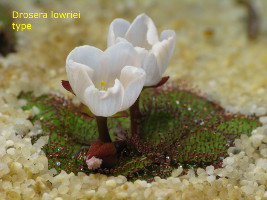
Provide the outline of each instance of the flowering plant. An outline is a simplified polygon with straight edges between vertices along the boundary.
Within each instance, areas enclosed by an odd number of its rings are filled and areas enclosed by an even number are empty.
[[[131,131],[133,136],[137,134],[138,119],[140,118],[139,103],[139,96],[144,86],[157,87],[166,82],[169,78],[162,78],[174,49],[175,37],[174,31],[169,30],[163,31],[159,39],[157,30],[152,20],[146,14],[141,14],[136,18],[132,24],[122,19],[115,19],[110,25],[108,37],[108,48],[104,52],[89,45],[78,47],[71,51],[66,60],[66,69],[68,80],[62,82],[63,86],[77,96],[82,103],[87,106],[96,117],[99,136],[99,140],[92,143],[85,159],[88,166],[91,169],[99,168],[102,163],[107,166],[111,166],[115,164],[116,158],[116,149],[110,138],[109,131],[107,125],[107,118],[130,107],[131,119]],[[106,152],[111,149],[114,151]]]

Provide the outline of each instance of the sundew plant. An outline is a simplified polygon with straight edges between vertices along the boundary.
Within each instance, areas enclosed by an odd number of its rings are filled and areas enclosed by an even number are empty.
[[[170,176],[173,170],[182,166],[185,174],[187,169],[212,165],[216,168],[221,167],[222,161],[227,155],[227,150],[241,134],[250,134],[253,129],[259,126],[258,118],[239,115],[231,115],[218,105],[209,101],[195,90],[182,83],[167,83],[169,77],[163,76],[175,48],[175,32],[167,29],[159,34],[151,18],[142,13],[131,23],[123,19],[116,19],[110,24],[107,42],[107,49],[103,51],[95,47],[87,45],[77,47],[70,52],[66,60],[66,70],[68,80],[62,80],[62,86],[78,98],[81,103],[80,107],[73,105],[70,100],[50,95],[35,97],[30,93],[23,93],[19,96],[29,102],[23,109],[31,109],[34,105],[41,111],[30,119],[33,121],[40,120],[43,132],[31,138],[34,143],[40,136],[49,135],[49,142],[42,148],[49,160],[49,167],[56,169],[58,173],[62,170],[69,172],[101,173],[109,175],[125,175],[129,180],[142,179],[153,181],[153,177],[158,176],[164,178]]]

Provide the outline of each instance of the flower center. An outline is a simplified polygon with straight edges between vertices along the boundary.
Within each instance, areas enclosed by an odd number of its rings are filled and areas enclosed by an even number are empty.
[[[101,81],[100,86],[100,90],[107,90],[106,83],[105,81]]]

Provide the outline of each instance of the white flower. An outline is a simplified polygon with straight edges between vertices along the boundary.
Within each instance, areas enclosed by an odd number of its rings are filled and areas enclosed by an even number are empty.
[[[125,20],[120,18],[113,20],[110,26],[108,36],[108,46],[111,46],[121,41],[126,40],[134,45],[142,59],[142,67],[146,72],[146,79],[145,86],[150,86],[155,85],[161,80],[162,76],[166,69],[172,55],[174,48],[176,35],[174,31],[170,30],[166,30],[161,33],[160,38],[158,36],[157,30],[151,18],[144,14],[141,14],[135,18],[132,24]]]
[[[137,99],[143,87],[146,75],[144,70],[140,66],[140,61],[138,57],[138,54],[132,45],[127,42],[122,42],[110,47],[104,52],[94,47],[88,45],[77,47],[71,51],[66,60],[66,69],[69,82],[73,91],[83,104],[89,107],[92,113],[98,116],[108,117],[120,111],[125,110],[131,106]]]

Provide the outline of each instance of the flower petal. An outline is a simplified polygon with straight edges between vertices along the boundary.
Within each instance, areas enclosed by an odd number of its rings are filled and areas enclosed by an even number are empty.
[[[142,48],[136,48],[137,51],[139,55],[142,60],[142,68],[145,70],[146,74],[146,80],[144,86],[152,86],[157,84],[161,79],[162,74],[157,63],[157,60],[154,54],[149,52],[146,50]]]
[[[160,42],[156,43],[152,48],[152,51],[155,55],[157,59],[158,67],[159,65],[160,73],[162,74],[165,72],[166,68],[169,63],[171,56],[172,56],[175,44],[175,40],[176,36],[174,31],[170,30],[165,30],[167,31],[163,31],[160,37]]]
[[[108,85],[114,84],[114,79],[119,78],[122,68],[128,65],[133,66],[140,66],[140,60],[138,55],[136,51],[132,45],[128,42],[121,42],[108,48],[105,52],[105,56],[109,57],[108,58],[109,71],[108,78]],[[106,73],[105,70],[104,73]]]
[[[105,91],[103,90],[99,90],[93,85],[86,89],[84,94],[85,104],[87,105],[94,115],[98,116],[102,116],[106,117],[111,116],[119,111],[122,104],[124,92],[123,86],[122,85],[118,79],[116,79],[115,82],[114,86]]]
[[[125,34],[128,29],[130,25],[130,23],[123,19],[120,18],[113,20],[109,28],[108,39],[107,43],[108,47],[114,45],[116,42],[116,38],[119,37],[124,38]]]
[[[140,14],[142,15],[138,15],[130,26],[128,30],[125,35],[125,38],[135,46],[143,47],[149,49],[150,49],[151,45],[156,44],[154,43],[158,42],[158,35],[157,30],[154,23],[151,18],[144,14]]]
[[[94,70],[89,67],[79,63],[77,63],[71,60],[68,60],[66,64],[66,70],[68,79],[72,89],[73,89],[73,92],[75,92],[74,89],[77,81],[78,83],[79,79],[79,75],[81,75],[81,79],[84,79],[84,81],[83,85],[87,85],[87,87],[92,84],[91,77],[93,76]]]
[[[131,66],[127,66],[122,69],[120,77],[120,80],[124,88],[124,94],[122,106],[120,110],[125,110],[129,108],[137,99],[141,92],[145,81],[146,75],[145,71],[141,68],[139,68]]]
[[[86,46],[77,47],[68,55],[67,60],[67,74],[69,69],[68,63],[75,62],[75,63],[79,63],[84,69],[89,68],[93,69],[94,73],[90,74],[90,76],[96,87],[100,87],[101,83],[101,81],[107,81],[110,68],[109,68],[108,64],[108,60],[107,56],[105,56],[103,51],[94,47],[88,45],[84,45]],[[114,83],[115,82],[111,83],[114,84]],[[102,72],[104,71],[105,73]]]
[[[119,37],[117,37],[115,43],[124,42],[128,42],[125,38]]]
[[[103,53],[101,50],[92,46],[86,45],[78,47],[77,47],[70,52],[67,58],[67,63],[69,60],[73,60],[74,62],[82,64],[91,68],[95,71],[101,66],[101,64]]]
[[[94,71],[93,69],[83,64],[75,62],[72,60],[67,60],[66,65],[66,70],[68,78],[70,81],[70,82],[74,81],[72,79],[72,75],[78,68],[84,70],[88,74],[90,78],[92,78]]]
[[[68,77],[70,82],[71,87],[73,91],[79,99],[81,102],[85,103],[84,95],[86,88],[91,87],[89,86],[93,85],[93,84],[88,73],[81,67],[80,68],[80,64],[73,62],[73,65],[77,65],[77,67],[73,69],[74,70],[70,73],[68,73]],[[89,67],[88,69],[90,69]]]
[[[168,52],[169,56],[168,59],[169,61],[173,53],[175,47],[176,37],[176,33],[172,30],[166,30],[162,32],[160,37],[160,41],[167,40],[169,40],[170,44],[169,53]]]

